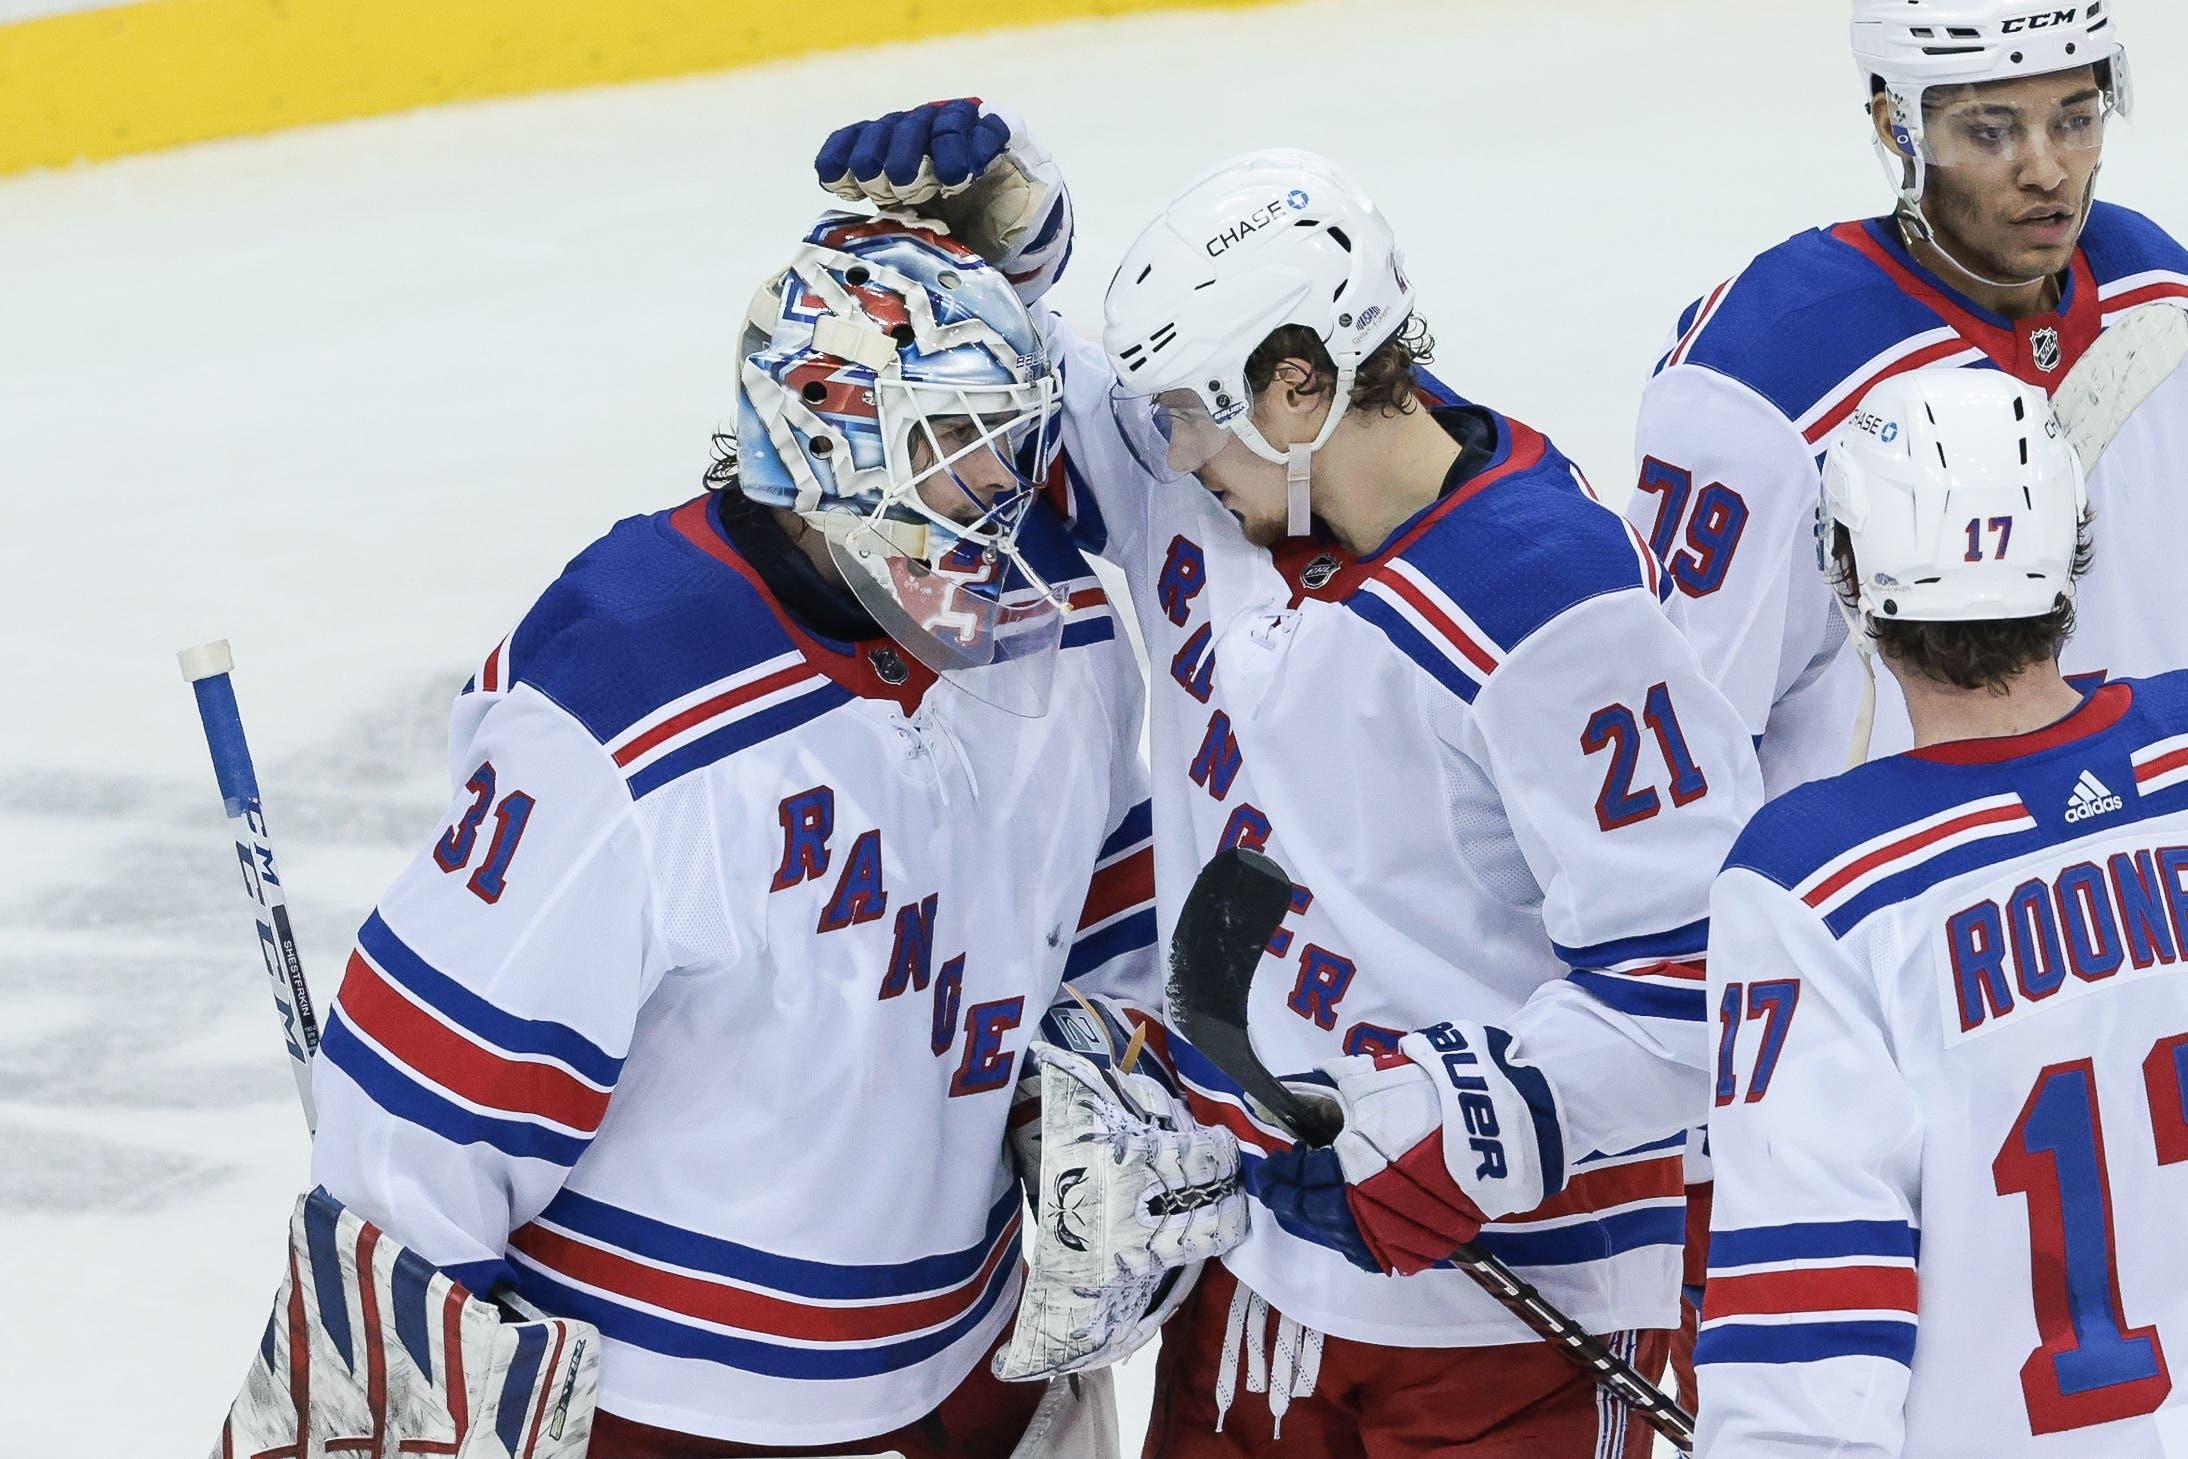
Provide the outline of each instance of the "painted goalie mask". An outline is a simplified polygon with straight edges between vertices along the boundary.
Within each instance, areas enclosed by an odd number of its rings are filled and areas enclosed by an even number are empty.
[[[832,559],[863,606],[892,638],[925,663],[986,701],[1023,715],[1043,712],[1062,623],[1062,603],[1021,552],[1018,537],[1054,457],[1061,386],[1038,332],[1005,276],[970,250],[919,220],[831,213],[815,225],[789,266],[754,295],[743,338],[738,439],[740,488],[754,501],[795,511],[826,536]]]

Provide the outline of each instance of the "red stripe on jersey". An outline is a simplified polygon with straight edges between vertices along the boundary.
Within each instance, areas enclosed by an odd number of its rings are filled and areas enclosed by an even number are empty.
[[[1689,350],[1710,321],[1713,312],[1733,281],[1729,280],[1721,284],[1710,294],[1697,314],[1694,323],[1675,349],[1669,364],[1675,366],[1683,362]]]
[[[1071,610],[1081,610],[1108,603],[1105,592],[1098,586],[1080,590],[1070,595],[1067,606]]]
[[[2140,783],[2181,768],[2188,767],[2188,746],[2156,758],[2136,768],[2135,779]]]
[[[712,718],[723,715],[738,707],[804,679],[820,677],[809,664],[797,662],[751,683],[718,695],[673,716],[650,729],[614,752],[614,759],[619,766],[626,766],[661,743]]]
[[[1672,1155],[1663,1158],[1586,1171],[1575,1176],[1560,1193],[1533,1210],[1499,1219],[1495,1226],[1565,1217],[1605,1210],[1637,1201],[1681,1195],[1684,1191],[1684,1155]]]
[[[1842,888],[1883,864],[1906,857],[1962,831],[1981,826],[2029,818],[2026,809],[2016,800],[2011,803],[1957,817],[1921,832],[1908,836],[1866,855],[1843,867],[1804,896],[1803,900],[1812,907],[1820,906]]]
[[[1188,1109],[1198,1123],[1205,1126],[1216,1126],[1230,1130],[1245,1147],[1260,1155],[1273,1154],[1289,1147],[1291,1142],[1258,1127],[1238,1107],[1215,1100],[1188,1085],[1185,1090]]]
[[[511,1247],[549,1269],[614,1295],[638,1300],[663,1309],[748,1332],[820,1342],[875,1342],[945,1324],[975,1306],[1019,1229],[1021,1217],[1014,1215],[1000,1234],[979,1271],[958,1286],[927,1297],[852,1306],[824,1306],[746,1289],[704,1277],[654,1268],[613,1251],[575,1240],[536,1225],[526,1225],[511,1236]]]
[[[1372,575],[1374,579],[1398,593],[1470,662],[1486,675],[1496,670],[1497,661],[1431,600],[1403,576],[1387,568],[1378,568]]]
[[[1111,918],[1124,910],[1152,900],[1155,896],[1151,846],[1144,846],[1095,873],[1091,880],[1079,926],[1081,931]]]
[[[1888,379],[1929,366],[1972,347],[1968,340],[1956,338],[1938,342],[1885,367],[1865,381],[1803,434],[1810,444],[1818,444],[1833,433],[1851,416],[1871,390]]]
[[[588,1134],[599,1127],[609,1097],[558,1067],[512,1058],[473,1042],[436,1019],[394,989],[370,963],[354,950],[337,996],[342,1011],[351,1024],[428,1081],[470,1101],[497,1110],[540,1117]]]
[[[479,686],[482,691],[495,692],[500,689],[499,662],[503,648],[507,642],[506,638],[489,653],[480,673]]]
[[[1780,1315],[1878,1310],[1917,1312],[1918,1275],[1912,1267],[1882,1266],[1852,1266],[1732,1275],[1712,1274],[1705,1293],[1705,1320],[1752,1315]]]
[[[2104,311],[2110,314],[2167,298],[2188,298],[2188,282],[2161,281],[2140,287],[2104,301]]]
[[[1999,763],[2047,751],[2104,732],[2119,722],[2134,702],[2132,684],[2116,680],[2095,690],[2079,708],[2051,725],[2019,735],[1951,741],[1909,751],[1910,757],[1941,763],[1967,765]]]

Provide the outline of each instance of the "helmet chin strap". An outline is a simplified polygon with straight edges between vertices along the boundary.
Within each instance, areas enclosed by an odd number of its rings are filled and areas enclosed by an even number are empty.
[[[1313,456],[1328,442],[1349,407],[1350,393],[1356,377],[1355,366],[1339,367],[1332,394],[1332,405],[1312,443],[1295,443],[1280,453],[1252,423],[1249,414],[1241,415],[1232,429],[1257,455],[1286,467],[1286,533],[1293,538],[1312,535],[1311,485]]]
[[[2017,280],[1998,280],[1977,272],[1964,263],[1947,248],[1928,219],[1920,201],[1916,199],[1910,203],[1900,219],[1903,234],[1909,242],[1919,241],[1925,244],[1956,273],[1983,286],[2004,289],[2026,288],[2043,282],[2051,276],[2044,274]]]

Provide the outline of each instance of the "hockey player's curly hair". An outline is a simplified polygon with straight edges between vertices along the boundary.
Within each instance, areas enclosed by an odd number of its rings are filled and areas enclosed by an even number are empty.
[[[1389,416],[1407,414],[1418,406],[1418,366],[1433,362],[1434,340],[1421,316],[1417,312],[1362,362],[1354,378],[1350,407]],[[1287,359],[1305,360],[1314,371],[1312,382],[1302,393],[1315,394],[1334,387],[1337,372],[1334,361],[1312,328],[1289,324],[1271,333],[1249,357],[1245,369],[1247,387],[1256,398],[1271,382],[1280,363]]]
[[[2052,612],[2038,617],[1961,622],[1875,620],[1878,653],[1936,683],[2004,695],[2018,676],[2034,666],[2055,661],[2076,628],[2073,600],[2062,596]],[[1833,546],[1833,588],[1850,607],[1856,601],[1857,570],[1847,529],[1838,527]],[[2071,576],[2077,583],[2091,569],[2093,554],[2089,514],[2085,513],[2080,525]]]

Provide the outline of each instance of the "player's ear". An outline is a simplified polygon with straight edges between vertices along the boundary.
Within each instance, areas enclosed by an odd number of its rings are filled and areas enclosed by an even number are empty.
[[[1896,151],[1898,144],[1892,129],[1892,102],[1888,94],[1880,90],[1873,94],[1869,108],[1875,133],[1882,143]]]

